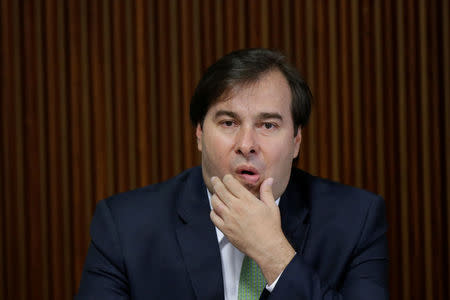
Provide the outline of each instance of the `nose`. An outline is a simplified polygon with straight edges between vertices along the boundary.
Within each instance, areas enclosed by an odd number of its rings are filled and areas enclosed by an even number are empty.
[[[253,128],[245,127],[241,127],[238,132],[236,138],[236,153],[242,155],[246,157],[253,154],[256,154],[259,150],[256,133]]]

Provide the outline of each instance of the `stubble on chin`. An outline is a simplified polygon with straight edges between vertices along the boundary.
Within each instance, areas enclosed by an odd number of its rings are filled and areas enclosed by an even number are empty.
[[[256,185],[255,185],[248,183],[240,183],[250,192],[256,197],[259,199],[260,199],[260,184]]]

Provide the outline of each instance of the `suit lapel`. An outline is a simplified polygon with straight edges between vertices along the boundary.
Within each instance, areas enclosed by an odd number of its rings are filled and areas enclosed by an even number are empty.
[[[182,222],[178,226],[176,231],[178,240],[185,263],[195,292],[198,299],[223,299],[224,292],[222,275],[220,251],[214,226],[209,217],[210,209],[205,186],[203,180],[200,168],[196,168],[187,179],[177,205],[178,214]]]
[[[306,175],[299,170],[293,169],[289,183],[280,200],[280,204],[279,204],[281,216],[282,228],[285,235],[298,254],[303,254],[304,247],[309,230],[309,200],[307,196],[309,192]]]

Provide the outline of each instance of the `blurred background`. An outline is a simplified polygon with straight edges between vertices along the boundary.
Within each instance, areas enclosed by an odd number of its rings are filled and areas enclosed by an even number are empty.
[[[205,68],[223,55],[235,49],[250,47],[268,47],[282,50],[304,75],[315,97],[312,119],[303,132],[303,141],[299,166],[313,174],[370,190],[383,196],[386,200],[389,229],[391,299],[449,299],[450,203],[450,1],[421,0],[301,1],[176,0],[130,1],[94,0],[0,0],[0,101],[0,299],[71,299],[77,290],[89,241],[89,226],[96,203],[109,195],[165,180],[200,162],[188,116],[189,102],[196,84]]]

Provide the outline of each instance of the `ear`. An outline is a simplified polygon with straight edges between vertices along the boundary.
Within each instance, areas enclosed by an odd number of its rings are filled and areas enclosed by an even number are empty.
[[[294,146],[293,159],[294,159],[298,156],[300,148],[302,136],[301,133],[301,129],[299,126],[296,136],[294,138]]]
[[[197,146],[199,151],[202,151],[202,135],[203,133],[202,128],[200,124],[201,123],[198,123],[196,129]]]

